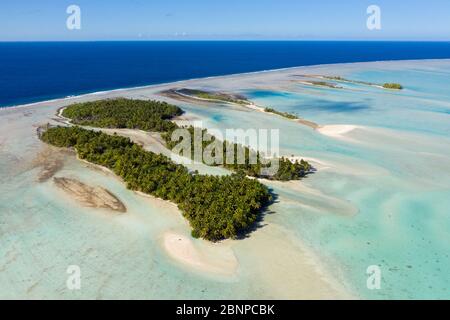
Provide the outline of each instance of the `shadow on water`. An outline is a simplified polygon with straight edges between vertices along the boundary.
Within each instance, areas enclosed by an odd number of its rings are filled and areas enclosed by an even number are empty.
[[[239,232],[235,239],[238,240],[243,240],[249,238],[252,233],[267,226],[268,224],[264,222],[264,218],[268,215],[276,214],[276,213],[268,208],[275,203],[279,203],[279,195],[271,188],[269,188],[269,192],[271,196],[271,201],[266,204],[260,211],[254,224],[250,227],[246,229]],[[309,176],[314,175],[317,171],[316,167],[311,167],[310,171],[305,174],[298,182],[309,178]]]
[[[263,222],[266,215],[276,214],[275,213],[275,212],[270,210],[269,208],[272,204],[277,203],[279,202],[278,198],[280,197],[275,193],[274,193],[273,189],[269,188],[269,192],[271,196],[271,201],[266,204],[260,211],[255,222],[252,226],[238,233],[237,237],[236,235],[236,240],[242,240],[246,239],[250,237],[252,233],[267,226],[268,224]]]
[[[371,108],[369,104],[364,103],[360,102],[338,102],[322,100],[317,100],[310,106],[302,106],[302,109],[307,110],[311,110],[327,112],[342,113],[349,112],[355,112],[367,110]]]

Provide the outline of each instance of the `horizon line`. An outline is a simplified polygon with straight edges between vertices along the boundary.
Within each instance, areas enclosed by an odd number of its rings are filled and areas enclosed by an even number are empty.
[[[73,43],[80,42],[425,42],[446,43],[450,42],[450,39],[446,40],[432,40],[416,39],[412,40],[400,39],[101,39],[69,40],[0,40],[0,43],[48,43],[75,42]]]

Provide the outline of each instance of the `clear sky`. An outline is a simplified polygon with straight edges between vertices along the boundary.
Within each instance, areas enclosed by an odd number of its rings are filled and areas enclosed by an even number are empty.
[[[284,39],[325,40],[450,40],[450,0],[277,0],[74,0],[0,0],[0,41],[57,40],[128,40],[177,39],[181,40],[200,39]],[[68,30],[66,26],[67,15],[66,10],[71,3],[81,7],[81,30]],[[368,16],[366,12],[368,5],[378,5],[381,9],[381,30],[368,30],[366,23]]]

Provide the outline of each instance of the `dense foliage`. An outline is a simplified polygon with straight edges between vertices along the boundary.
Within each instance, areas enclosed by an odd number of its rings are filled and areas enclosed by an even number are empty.
[[[123,98],[102,100],[71,105],[64,109],[62,115],[67,118],[71,119],[73,124],[88,126],[107,128],[121,128],[138,129],[146,131],[156,131],[163,132],[172,129],[176,126],[169,120],[176,116],[180,115],[184,112],[178,107],[164,102],[127,99]]]
[[[309,83],[316,86],[320,86],[330,88],[336,89],[340,89],[340,87],[332,83],[324,81],[310,81]]]
[[[146,151],[141,147],[126,138],[115,135],[114,136],[88,130],[78,127],[56,127],[48,129],[40,135],[44,142],[59,147],[74,148],[81,159],[109,168],[126,182],[129,189],[143,192],[176,203],[190,223],[193,236],[215,241],[223,239],[236,237],[238,233],[247,229],[257,220],[258,212],[272,200],[267,188],[256,180],[250,179],[241,174],[236,174],[222,177],[192,174],[183,166],[173,163],[169,158]]]
[[[386,89],[391,89],[400,90],[404,89],[402,85],[398,83],[385,83],[382,85],[370,82],[354,80],[347,79],[339,76],[324,76],[325,79],[348,82],[353,83],[366,85],[375,86],[381,86]]]
[[[385,83],[383,86],[384,88],[389,89],[402,90],[403,88],[404,87],[400,84],[396,83]]]
[[[171,140],[172,132],[180,127],[169,120],[173,117],[184,113],[181,109],[173,105],[168,104],[164,102],[153,101],[133,100],[121,98],[120,99],[106,100],[76,104],[69,106],[63,110],[63,116],[72,120],[74,124],[105,128],[121,128],[138,129],[146,131],[155,131],[162,132],[168,148],[172,150],[178,143]],[[234,143],[225,142],[221,142],[223,147],[222,149],[224,154],[223,159],[226,159],[225,152],[234,148],[235,158],[234,162],[228,164],[224,161],[211,165],[221,165],[228,169],[243,173],[249,176],[284,181],[300,179],[310,172],[312,168],[306,161],[292,162],[285,158],[278,159],[279,169],[276,174],[268,175],[263,173],[262,169],[269,166],[261,163],[260,155],[254,151],[244,146]],[[208,134],[205,129],[203,132],[203,151],[217,140]],[[291,119],[297,119],[296,115],[280,112],[273,109],[266,109],[266,111],[275,113]],[[245,152],[245,163],[241,164],[238,163],[237,156],[240,152]],[[257,159],[256,163],[250,163],[250,154],[255,155]],[[189,91],[192,95],[193,92],[202,93],[206,92],[188,89],[180,89]],[[195,130],[192,126],[189,130],[192,138]],[[194,145],[194,138],[190,139]],[[212,93],[216,95],[221,95],[218,93]],[[191,151],[194,152],[193,146]]]
[[[284,112],[279,111],[272,108],[267,107],[264,111],[270,113],[276,114],[286,118],[294,120],[299,118],[295,115],[290,113]]]
[[[268,174],[262,169],[271,167],[268,159],[263,159],[261,154],[243,145],[226,141],[220,141],[208,133],[206,129],[195,128],[191,126],[186,128],[189,132],[191,137],[191,159],[194,159],[195,146],[194,137],[195,129],[198,135],[202,137],[202,151],[209,150],[212,152],[208,155],[218,160],[214,163],[206,163],[209,165],[218,166],[222,166],[233,171],[240,172],[252,177],[286,181],[293,180],[298,180],[306,176],[312,170],[312,166],[304,160],[292,162],[284,157],[272,161],[278,163],[278,169],[275,174]],[[171,131],[163,135],[169,149],[173,149],[180,141],[172,141]],[[227,161],[227,150],[233,150],[234,159],[231,161]],[[238,161],[238,154],[244,155],[244,161]],[[217,149],[221,150],[222,155],[216,157],[216,153]],[[209,145],[220,146],[220,148],[209,148]],[[205,153],[201,152],[202,162],[205,162],[203,157]],[[254,159],[257,161],[250,161]]]
[[[331,80],[346,82],[358,84],[373,86],[378,84],[370,82],[364,81],[347,79],[340,76],[324,76],[323,78]]]

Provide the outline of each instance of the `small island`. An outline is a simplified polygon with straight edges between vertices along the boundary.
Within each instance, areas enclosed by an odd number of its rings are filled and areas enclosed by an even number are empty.
[[[102,128],[119,129],[123,128],[147,131],[160,132],[167,146],[171,151],[180,141],[172,141],[172,134],[176,130],[181,128],[170,119],[182,114],[183,110],[176,106],[156,101],[133,100],[121,98],[109,100],[103,100],[72,105],[65,108],[62,112],[63,117],[71,119],[71,123],[78,125]],[[312,171],[312,166],[304,160],[292,162],[284,157],[277,159],[279,166],[276,175],[264,175],[262,169],[269,167],[268,163],[272,159],[263,159],[264,156],[242,145],[225,141],[218,141],[205,130],[201,132],[203,139],[203,150],[218,143],[222,144],[223,155],[220,159],[226,159],[225,152],[230,149],[234,150],[235,159],[233,163],[226,163],[222,162],[211,164],[215,166],[219,165],[236,172],[241,172],[251,177],[285,181],[301,179]],[[245,155],[245,164],[238,163],[237,156],[240,152]],[[192,145],[194,142],[194,127],[189,127]],[[252,156],[258,160],[255,164],[250,161]]]
[[[247,99],[247,98],[241,95],[221,92],[216,92],[196,89],[183,88],[179,89],[173,89],[161,92],[162,95],[177,99],[181,98],[197,100],[202,100],[212,102],[219,102],[237,104],[242,105],[246,105],[251,104]]]
[[[388,89],[398,90],[402,90],[403,88],[404,87],[400,84],[396,83],[385,83],[384,85],[383,83],[383,88]]]
[[[257,164],[250,164],[250,155],[255,155],[255,151],[239,144],[216,140],[214,136],[209,136],[204,146],[218,142],[224,146],[243,151],[246,157],[245,164],[238,163],[237,159],[231,164],[216,164],[236,172],[230,175],[222,176],[201,175],[197,172],[190,172],[185,166],[175,163],[166,156],[147,151],[129,139],[116,134],[112,135],[79,126],[117,129],[122,128],[160,132],[165,140],[169,149],[176,142],[170,141],[171,133],[180,127],[170,120],[184,112],[180,108],[163,102],[135,100],[121,98],[74,104],[62,110],[61,115],[69,120],[74,126],[47,127],[39,133],[41,140],[55,147],[75,149],[80,159],[108,168],[125,181],[129,189],[145,193],[177,204],[183,215],[190,222],[193,236],[212,241],[234,238],[250,229],[256,222],[261,211],[272,202],[272,196],[268,188],[256,179],[250,177],[287,181],[301,179],[312,171],[311,165],[303,160],[293,162],[283,157],[279,159],[279,169],[274,176],[268,177],[261,175],[261,170],[265,165],[260,154],[256,152]],[[192,134],[199,128],[188,127],[188,131]],[[204,135],[209,135],[206,130],[202,129]]]
[[[71,127],[49,127],[41,136],[42,141],[54,146],[62,148],[73,148],[77,153],[79,158],[94,164],[106,167],[124,180],[129,189],[142,192],[177,204],[184,217],[189,220],[192,229],[192,235],[212,241],[217,241],[228,238],[234,238],[251,227],[256,221],[261,210],[270,203],[272,197],[268,188],[256,180],[247,178],[242,174],[235,174],[228,176],[212,176],[190,173],[184,166],[176,164],[165,156],[146,151],[140,146],[123,137],[110,135],[75,126]]]
[[[343,77],[339,76],[313,76],[315,77],[323,79],[332,80],[340,82],[345,82],[364,85],[372,86],[387,89],[397,90],[401,90],[404,88],[401,84],[397,83],[385,83],[381,85],[376,83],[369,82],[356,80],[347,79]]]
[[[320,87],[324,87],[334,89],[341,89],[343,88],[335,84],[329,82],[323,81],[305,81],[301,83],[303,83],[309,85],[311,85]]]
[[[282,112],[268,107],[263,110],[268,113],[272,113],[283,117],[292,120],[296,120],[300,118],[294,114],[286,112]]]

